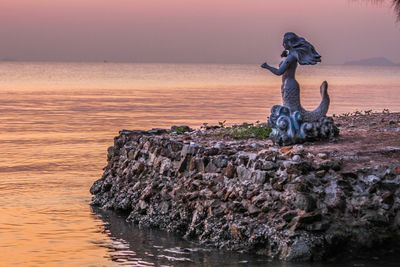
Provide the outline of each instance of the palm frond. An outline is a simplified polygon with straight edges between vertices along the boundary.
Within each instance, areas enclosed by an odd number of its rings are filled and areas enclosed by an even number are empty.
[[[364,2],[368,2],[375,5],[380,5],[380,6],[385,4],[390,1],[391,2],[391,6],[393,7],[395,14],[397,18],[397,22],[400,22],[400,0],[363,0]],[[354,1],[360,1],[358,0],[351,0]]]
[[[396,13],[397,17],[397,21],[400,22],[400,0],[392,0],[393,2],[393,7]]]

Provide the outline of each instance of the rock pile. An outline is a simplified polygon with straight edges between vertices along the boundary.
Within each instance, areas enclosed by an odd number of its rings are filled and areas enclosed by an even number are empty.
[[[373,248],[385,242],[400,242],[400,167],[389,164],[349,170],[342,168],[342,159],[328,153],[312,153],[304,146],[276,147],[269,141],[209,139],[203,131],[195,131],[181,135],[173,134],[163,130],[146,131],[122,131],[108,151],[108,164],[101,179],[95,182],[89,191],[94,195],[92,205],[129,212],[128,220],[145,227],[156,227],[174,232],[203,244],[229,249],[251,251],[264,254],[272,258],[293,261],[323,260],[342,252],[356,253],[358,249]]]

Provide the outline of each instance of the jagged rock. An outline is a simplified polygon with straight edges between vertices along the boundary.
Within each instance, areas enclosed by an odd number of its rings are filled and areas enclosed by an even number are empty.
[[[224,175],[229,178],[233,178],[234,177],[236,173],[236,169],[232,163],[229,163],[225,169],[224,170]]]
[[[296,207],[297,208],[301,210],[307,211],[307,212],[315,210],[317,208],[317,204],[315,199],[311,196],[307,194],[304,194],[300,193],[296,195],[295,205]]]
[[[288,222],[292,221],[292,219],[296,217],[298,214],[298,212],[296,211],[289,211],[285,213],[282,216],[283,219]]]
[[[380,178],[374,175],[369,175],[365,176],[361,176],[361,180],[365,183],[369,185],[371,185],[375,184],[380,181]]]
[[[115,139],[114,146],[108,149],[108,163],[101,178],[92,185],[90,192],[94,195],[92,204],[105,208],[129,212],[128,220],[144,227],[158,227],[204,244],[236,250],[255,251],[276,259],[298,261],[315,260],[347,252],[351,253],[357,249],[373,248],[374,245],[400,239],[400,176],[397,165],[361,166],[349,170],[342,157],[336,157],[334,153],[314,151],[306,144],[280,148],[263,141],[256,145],[254,140],[216,140],[204,136],[204,131],[187,134],[168,134],[160,130],[147,132],[123,130]]]

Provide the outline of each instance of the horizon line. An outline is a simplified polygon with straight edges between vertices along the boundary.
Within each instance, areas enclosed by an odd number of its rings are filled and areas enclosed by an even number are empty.
[[[94,63],[113,64],[117,63],[118,64],[142,64],[144,65],[149,64],[172,65],[252,65],[263,64],[258,62],[248,62],[244,63],[234,62],[177,62],[148,61],[130,61],[108,60],[48,60],[29,60],[7,59],[0,59],[0,64],[3,63],[83,63],[81,64],[88,63]],[[381,66],[385,67],[385,66],[389,67],[392,65],[358,65],[346,64],[350,62],[357,61],[359,60],[353,60],[340,63],[326,63],[322,62],[318,65],[333,66]],[[270,64],[276,65],[280,62],[272,62]],[[400,64],[396,63],[392,66],[400,66]]]

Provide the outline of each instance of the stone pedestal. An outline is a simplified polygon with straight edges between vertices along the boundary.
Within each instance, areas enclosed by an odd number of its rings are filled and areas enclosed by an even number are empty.
[[[277,105],[272,107],[270,116],[268,122],[272,130],[270,137],[276,144],[283,145],[289,145],[301,143],[308,141],[314,141],[333,138],[339,136],[339,129],[334,123],[333,118],[325,116],[314,122],[303,122],[301,113],[297,111],[292,112],[288,107]]]

